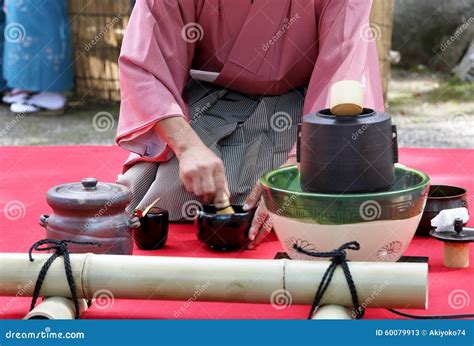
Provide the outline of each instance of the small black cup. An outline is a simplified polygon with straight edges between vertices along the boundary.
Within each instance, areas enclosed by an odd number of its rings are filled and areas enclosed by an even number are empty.
[[[153,207],[145,216],[140,219],[140,227],[139,227],[133,231],[133,237],[136,244],[140,249],[147,250],[156,250],[165,246],[168,236],[169,214],[166,210],[157,207]]]
[[[203,206],[203,210],[198,212],[195,218],[195,224],[197,232],[197,236],[199,240],[214,250],[225,251],[237,250],[245,247],[249,244],[248,233],[254,216],[255,210],[251,210],[247,212],[243,211],[242,206],[232,205],[233,209],[235,210],[235,214],[216,214],[216,208],[212,205]]]

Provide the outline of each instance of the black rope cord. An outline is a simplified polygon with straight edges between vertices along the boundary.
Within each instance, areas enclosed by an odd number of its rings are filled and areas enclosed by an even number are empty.
[[[323,296],[327,289],[332,279],[334,273],[338,265],[341,265],[343,271],[350,290],[354,311],[353,312],[357,320],[363,317],[365,309],[360,306],[357,292],[346,258],[346,250],[354,250],[356,251],[360,249],[360,243],[353,241],[344,244],[338,248],[328,252],[313,252],[305,250],[296,244],[292,245],[294,249],[299,252],[313,257],[324,258],[331,258],[331,263],[324,274],[315,296],[308,318],[311,319],[315,310],[319,305]]]
[[[44,280],[49,269],[52,264],[58,257],[63,256],[64,260],[65,273],[70,290],[72,299],[75,307],[75,319],[79,319],[79,305],[76,288],[72,271],[68,248],[68,244],[89,245],[94,245],[100,248],[100,243],[94,242],[86,242],[67,240],[44,239],[37,242],[32,245],[29,251],[29,260],[33,263],[32,250],[43,251],[55,250],[55,251],[42,266],[36,281],[32,300],[30,308],[31,312],[34,308],[42,287]],[[40,247],[43,245],[48,245],[44,247]]]
[[[413,319],[421,319],[425,320],[432,319],[457,319],[474,318],[474,313],[458,314],[436,315],[421,315],[411,314],[403,312],[393,309],[386,309],[389,311],[400,316]]]

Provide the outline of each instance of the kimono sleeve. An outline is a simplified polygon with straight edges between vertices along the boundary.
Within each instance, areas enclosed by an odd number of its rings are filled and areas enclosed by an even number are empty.
[[[123,42],[119,63],[121,94],[121,108],[116,141],[119,146],[134,153],[148,161],[164,161],[170,158],[173,154],[168,146],[158,135],[154,129],[156,123],[169,117],[178,116],[188,118],[186,104],[183,98],[183,92],[189,76],[189,71],[195,48],[195,41],[193,36],[187,36],[187,29],[196,26],[194,1],[164,0],[141,0],[136,2]]]
[[[334,83],[341,80],[354,80],[361,81],[365,90],[365,107],[372,108],[380,111],[384,111],[384,105],[376,43],[371,31],[369,19],[372,1],[362,0],[345,0],[337,1],[326,0],[317,2],[318,30],[318,40],[319,52],[311,78],[306,96],[304,108],[304,114],[312,113],[328,107],[330,86]],[[296,147],[294,147],[289,155],[296,155]]]

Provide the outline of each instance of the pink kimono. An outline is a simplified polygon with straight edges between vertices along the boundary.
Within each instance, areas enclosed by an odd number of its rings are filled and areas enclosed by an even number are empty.
[[[303,113],[307,114],[327,107],[329,87],[336,81],[347,79],[362,81],[365,86],[365,106],[382,111],[384,107],[375,41],[370,37],[369,18],[372,1],[365,0],[146,0],[137,0],[125,37],[120,58],[120,77],[122,89],[122,104],[117,139],[118,145],[132,152],[126,167],[140,161],[160,162],[169,160],[174,154],[152,128],[158,121],[176,115],[189,119],[188,107],[183,94],[191,68],[220,73],[215,84],[246,94],[263,95],[278,95],[297,87],[308,86]]]

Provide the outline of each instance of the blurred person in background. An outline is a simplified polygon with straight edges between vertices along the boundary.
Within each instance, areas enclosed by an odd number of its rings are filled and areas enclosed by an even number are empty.
[[[67,12],[68,4],[67,0],[3,0],[3,7],[5,14],[3,26],[4,26],[3,78],[6,84],[2,90],[6,88],[11,89],[3,98],[3,102],[10,105],[11,112],[24,114],[35,113],[62,114],[66,105],[65,92],[72,88],[73,84],[72,52],[71,37]]]

